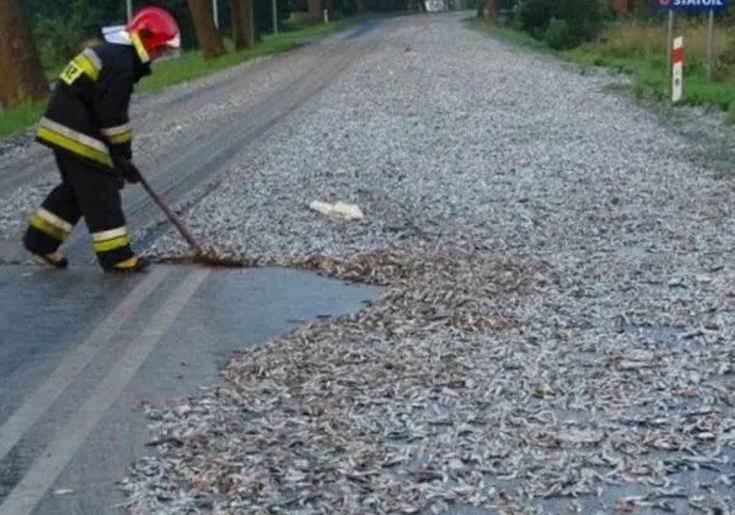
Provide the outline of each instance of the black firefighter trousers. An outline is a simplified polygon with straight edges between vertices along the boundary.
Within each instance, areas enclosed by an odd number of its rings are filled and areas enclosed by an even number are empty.
[[[60,151],[55,151],[56,162],[62,180],[47,196],[37,211],[31,216],[24,238],[24,244],[29,251],[36,254],[46,254],[55,252],[66,239],[80,219],[84,217],[88,229],[92,237],[93,245],[100,265],[105,269],[134,257],[124,215],[122,209],[120,190],[124,184],[122,179],[87,162]]]

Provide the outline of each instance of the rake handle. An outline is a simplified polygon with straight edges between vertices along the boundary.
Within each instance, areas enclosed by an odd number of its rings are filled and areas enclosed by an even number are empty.
[[[196,249],[197,254],[202,255],[203,251],[190,233],[179,219],[169,208],[156,192],[151,187],[141,173],[138,173],[139,180],[141,184],[154,201],[164,212],[181,234],[192,247]]]

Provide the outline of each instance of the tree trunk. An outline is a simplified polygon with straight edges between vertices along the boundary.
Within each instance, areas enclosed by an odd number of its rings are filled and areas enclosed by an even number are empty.
[[[477,0],[477,8],[476,17],[479,18],[483,18],[484,14],[484,4],[485,0]]]
[[[246,43],[245,38],[240,21],[241,19],[241,12],[239,0],[230,0],[231,25],[231,29],[233,41],[236,51],[246,47]]]
[[[248,47],[253,47],[256,43],[256,30],[254,12],[254,0],[240,0],[241,9],[240,7],[241,15],[241,27],[242,25],[245,40]]]
[[[498,22],[497,15],[497,6],[496,4],[497,0],[484,0],[484,16],[489,22],[491,26],[497,26]]]
[[[308,20],[310,24],[318,24],[323,21],[322,2],[321,0],[307,0],[308,8]]]
[[[255,44],[263,43],[263,27],[258,24],[256,20],[262,20],[264,17],[263,13],[264,5],[269,2],[250,0],[252,12],[252,38]],[[269,14],[271,9],[266,9]]]
[[[187,0],[188,5],[192,16],[197,40],[202,54],[205,59],[213,58],[224,54],[224,46],[216,31],[213,18],[213,12],[211,0]]]
[[[252,0],[230,0],[231,14],[231,22],[234,42],[236,49],[250,48],[255,45],[255,32],[254,27],[253,4]]]
[[[367,0],[358,0],[358,12],[359,14],[363,14],[367,12]]]
[[[49,88],[33,36],[26,21],[23,17],[19,0],[0,0],[0,67],[0,99],[3,109],[15,107],[26,102],[46,100],[49,93]]]

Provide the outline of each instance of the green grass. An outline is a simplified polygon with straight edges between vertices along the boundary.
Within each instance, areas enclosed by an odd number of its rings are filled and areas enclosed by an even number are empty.
[[[564,61],[578,65],[582,72],[593,67],[602,67],[631,77],[633,85],[632,91],[638,97],[662,101],[668,99],[669,82],[666,67],[666,26],[637,23],[617,23],[609,26],[597,41],[566,51],[556,51],[527,34],[508,26],[493,28],[485,20],[465,20],[469,27],[490,36],[540,52],[556,56]],[[701,106],[718,109],[727,113],[728,122],[735,124],[735,76],[727,70],[718,72],[713,80],[707,79],[705,67],[705,29],[699,22],[683,25],[680,32],[684,35],[686,48],[683,98],[677,105]],[[722,27],[716,36],[716,48],[723,49],[733,36],[729,27]]]
[[[522,46],[543,53],[554,53],[554,51],[543,42],[535,39],[528,34],[510,27],[506,26],[491,27],[487,21],[472,17],[464,20],[465,24],[474,30],[490,35],[506,42]]]
[[[136,87],[136,92],[150,92],[203,77],[255,58],[287,51],[297,47],[308,39],[332,33],[377,16],[363,15],[336,20],[314,26],[308,26],[303,19],[297,19],[288,30],[264,37],[262,42],[249,49],[234,51],[230,42],[226,41],[227,53],[217,58],[205,61],[198,51],[187,52],[178,58],[160,62],[154,65],[154,73],[142,80]],[[0,115],[0,137],[18,133],[38,121],[45,108],[45,102],[20,107],[4,111]],[[49,80],[55,80],[58,72],[49,72]]]
[[[727,115],[724,121],[725,125],[730,126],[735,126],[735,102],[733,102],[729,107]]]
[[[39,118],[42,114],[45,107],[45,102],[43,103],[29,103],[3,112],[0,116],[0,136],[5,136],[19,132],[37,122]]]

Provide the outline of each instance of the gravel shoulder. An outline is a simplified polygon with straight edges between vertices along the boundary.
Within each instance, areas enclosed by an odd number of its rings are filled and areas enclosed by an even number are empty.
[[[658,115],[611,91],[615,79],[602,75],[583,76],[551,60],[463,29],[458,15],[409,17],[373,32],[374,49],[359,58],[309,106],[274,130],[260,146],[245,151],[226,179],[184,214],[196,236],[249,263],[309,267],[331,276],[383,283],[384,295],[361,313],[300,328],[259,348],[237,353],[223,372],[222,380],[198,396],[148,406],[152,433],[179,438],[133,464],[122,485],[132,513],[170,515],[189,513],[441,513],[446,507],[477,506],[484,513],[588,513],[627,510],[631,513],[730,513],[735,453],[733,312],[733,185],[718,177],[723,155],[709,155],[706,139],[687,139],[687,132],[709,133],[688,114],[687,124],[671,129]],[[307,208],[312,200],[355,202],[365,214],[364,220],[334,221]],[[187,253],[179,234],[169,231],[147,251],[163,261]]]

